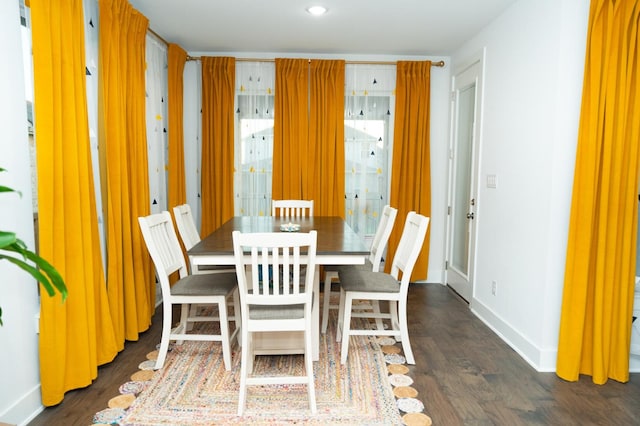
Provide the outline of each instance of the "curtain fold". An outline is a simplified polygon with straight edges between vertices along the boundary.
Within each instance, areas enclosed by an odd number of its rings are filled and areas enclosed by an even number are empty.
[[[85,81],[85,63],[84,18],[81,0],[57,1],[33,0],[31,4],[34,74],[34,88],[36,125],[39,221],[39,252],[61,272],[69,291],[69,297],[63,305],[58,298],[43,297],[41,301],[39,345],[42,402],[46,406],[58,404],[63,398],[66,391],[87,386],[98,374],[97,366],[113,360],[119,348],[112,325],[101,255],[89,139],[87,103]]]
[[[234,172],[234,111],[230,106],[234,105],[235,90],[235,58],[229,57],[202,57],[202,146],[201,183],[202,215],[201,234],[206,236],[234,216],[234,199],[233,194]]]
[[[183,98],[183,76],[187,55],[186,51],[176,44],[170,43],[168,47],[168,124],[169,143],[168,154],[168,207],[171,209],[176,206],[186,203],[185,167],[184,150],[183,111],[184,111]]]
[[[272,190],[272,196],[273,200],[284,199],[308,199],[303,186],[303,165],[308,157],[309,124],[308,101],[309,60],[304,59],[275,58],[276,69],[274,127]]]
[[[430,217],[431,213],[430,140],[430,79],[431,61],[399,61],[397,65],[396,90],[396,102],[391,182],[390,204],[398,209],[398,217],[403,225],[407,214],[411,211]],[[428,232],[423,246],[412,273],[411,281],[426,279],[428,266],[430,233]],[[391,234],[388,245],[387,259],[393,259],[402,233],[402,226],[395,226]],[[387,262],[385,269],[390,270],[391,262]]]
[[[124,348],[124,340],[138,340],[138,334],[149,327],[154,310],[155,286],[150,260],[137,223],[137,217],[149,215],[150,210],[145,115],[145,47],[148,19],[138,12],[125,0],[100,0],[100,58],[99,62],[101,81],[99,93],[100,135],[105,180],[102,193],[106,200],[107,286],[113,322],[119,349]]]
[[[314,214],[321,216],[336,216],[345,217],[345,151],[344,130],[345,60],[312,60],[310,64],[309,93],[309,155],[302,159],[303,181],[305,198],[314,200]],[[304,173],[308,173],[305,179]]]
[[[565,380],[574,381],[582,374],[591,375],[594,383],[603,385],[609,378],[622,382],[628,382],[636,252],[640,125],[640,97],[637,72],[640,68],[638,23],[640,14],[639,1],[591,0],[581,113],[575,169],[557,359],[557,375]]]

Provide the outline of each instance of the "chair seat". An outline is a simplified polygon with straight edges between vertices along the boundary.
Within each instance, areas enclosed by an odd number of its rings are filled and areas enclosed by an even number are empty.
[[[236,287],[237,282],[237,278],[234,272],[229,273],[192,275],[184,277],[175,283],[170,290],[172,296],[225,296],[233,292]]]
[[[363,292],[400,293],[400,286],[398,280],[389,274],[382,272],[373,272],[370,270],[358,270],[356,267],[349,270],[339,271],[339,277],[341,286],[345,291],[354,292]]]
[[[304,318],[304,304],[299,304],[295,305],[249,305],[248,317],[252,320],[278,320],[299,319]]]

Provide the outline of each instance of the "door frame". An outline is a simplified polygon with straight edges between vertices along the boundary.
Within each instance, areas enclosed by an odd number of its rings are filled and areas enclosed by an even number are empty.
[[[445,252],[445,284],[449,285],[449,279],[453,233],[453,218],[451,214],[454,198],[455,170],[454,156],[457,130],[456,79],[457,77],[475,67],[476,71],[475,81],[476,85],[475,104],[474,114],[475,118],[473,133],[470,181],[470,198],[476,200],[472,209],[474,214],[469,239],[468,289],[462,291],[461,297],[471,304],[475,293],[476,250],[477,246],[477,236],[481,218],[479,212],[481,207],[480,192],[481,149],[482,143],[484,83],[484,73],[486,49],[484,48],[479,52],[473,55],[466,61],[455,67],[451,77],[450,100],[450,131],[448,155],[447,198]]]

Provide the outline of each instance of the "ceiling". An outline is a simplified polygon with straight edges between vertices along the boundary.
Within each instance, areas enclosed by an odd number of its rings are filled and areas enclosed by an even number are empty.
[[[335,55],[448,56],[517,0],[225,0],[130,0],[131,4],[150,20],[150,29],[166,41],[178,44],[189,53],[299,53]],[[306,7],[319,3],[329,9],[323,17],[315,17],[306,12]]]

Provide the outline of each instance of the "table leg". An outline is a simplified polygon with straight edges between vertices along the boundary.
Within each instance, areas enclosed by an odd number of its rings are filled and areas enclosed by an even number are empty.
[[[319,285],[320,277],[320,269],[318,264],[315,265],[314,282],[313,295],[312,318],[312,358],[315,362],[319,360],[319,350],[320,328],[320,283]]]

